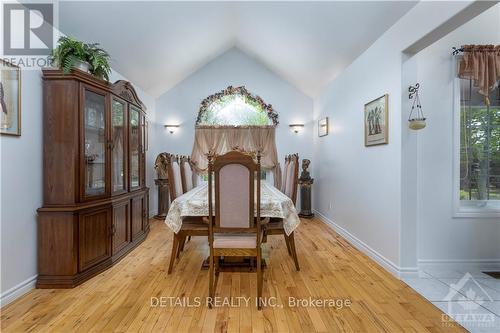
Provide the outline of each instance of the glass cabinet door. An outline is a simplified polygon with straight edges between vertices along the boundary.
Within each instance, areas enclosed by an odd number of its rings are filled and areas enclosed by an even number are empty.
[[[131,106],[129,115],[130,133],[129,137],[130,155],[130,186],[132,189],[140,186],[140,161],[141,155],[140,144],[141,146],[140,137],[141,126],[140,121],[140,111]]]
[[[145,166],[146,152],[148,149],[148,141],[147,124],[147,120],[143,113],[141,113],[141,125],[142,129],[141,142],[141,167],[142,165],[141,172],[141,182],[140,180],[141,185],[145,185],[146,181],[145,168],[142,166]]]
[[[89,90],[84,90],[84,150],[85,180],[85,196],[96,196],[106,194],[106,142],[105,119],[106,100],[105,96]]]
[[[117,193],[126,191],[126,171],[125,167],[126,163],[126,143],[125,139],[126,133],[126,104],[114,98],[112,102],[111,119],[111,171],[111,176],[112,192]]]

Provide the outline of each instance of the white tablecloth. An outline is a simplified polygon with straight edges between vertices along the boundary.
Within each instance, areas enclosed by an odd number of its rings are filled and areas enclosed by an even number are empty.
[[[300,220],[294,205],[291,199],[267,182],[261,182],[261,217],[269,217],[282,218],[286,234],[290,235],[300,223]],[[167,226],[176,233],[181,229],[182,223],[182,217],[191,216],[208,216],[208,186],[206,183],[197,187],[177,198],[173,201],[165,220]]]

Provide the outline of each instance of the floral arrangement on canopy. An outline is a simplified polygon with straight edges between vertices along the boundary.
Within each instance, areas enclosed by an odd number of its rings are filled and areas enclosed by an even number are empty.
[[[229,86],[227,88],[217,93],[211,95],[206,98],[201,102],[198,115],[196,122],[196,125],[201,125],[206,117],[213,103],[216,103],[222,100],[228,96],[240,95],[244,99],[246,103],[250,104],[266,112],[268,118],[272,121],[272,126],[276,127],[279,123],[278,118],[278,114],[273,108],[271,104],[266,104],[260,96],[251,94],[244,86],[237,87]]]

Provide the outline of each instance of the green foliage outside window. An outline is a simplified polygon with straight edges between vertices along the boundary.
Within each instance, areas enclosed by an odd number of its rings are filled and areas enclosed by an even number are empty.
[[[206,125],[233,125],[237,126],[246,125],[252,125],[256,126],[269,124],[269,119],[265,110],[256,102],[239,94],[233,94],[224,96],[214,101],[208,106],[207,111],[203,115],[201,119],[201,124]]]
[[[275,127],[279,124],[278,115],[271,104],[266,104],[260,96],[251,94],[244,86],[237,87],[229,86],[223,90],[207,97],[200,103],[200,107],[196,121],[196,126],[271,126]]]
[[[498,88],[490,95],[491,105],[489,106],[485,105],[482,98],[476,98],[475,93],[475,88],[468,82],[462,90],[461,102],[460,129],[460,200],[500,200],[500,93]]]

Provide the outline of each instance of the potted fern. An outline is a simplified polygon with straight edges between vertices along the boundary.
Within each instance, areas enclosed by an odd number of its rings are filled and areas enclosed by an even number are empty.
[[[66,73],[69,73],[72,68],[76,68],[80,70],[88,72],[98,78],[108,81],[111,70],[109,63],[109,54],[96,43],[88,44],[79,41],[72,37],[62,36],[58,41],[58,45],[54,50],[52,55],[56,65]]]

